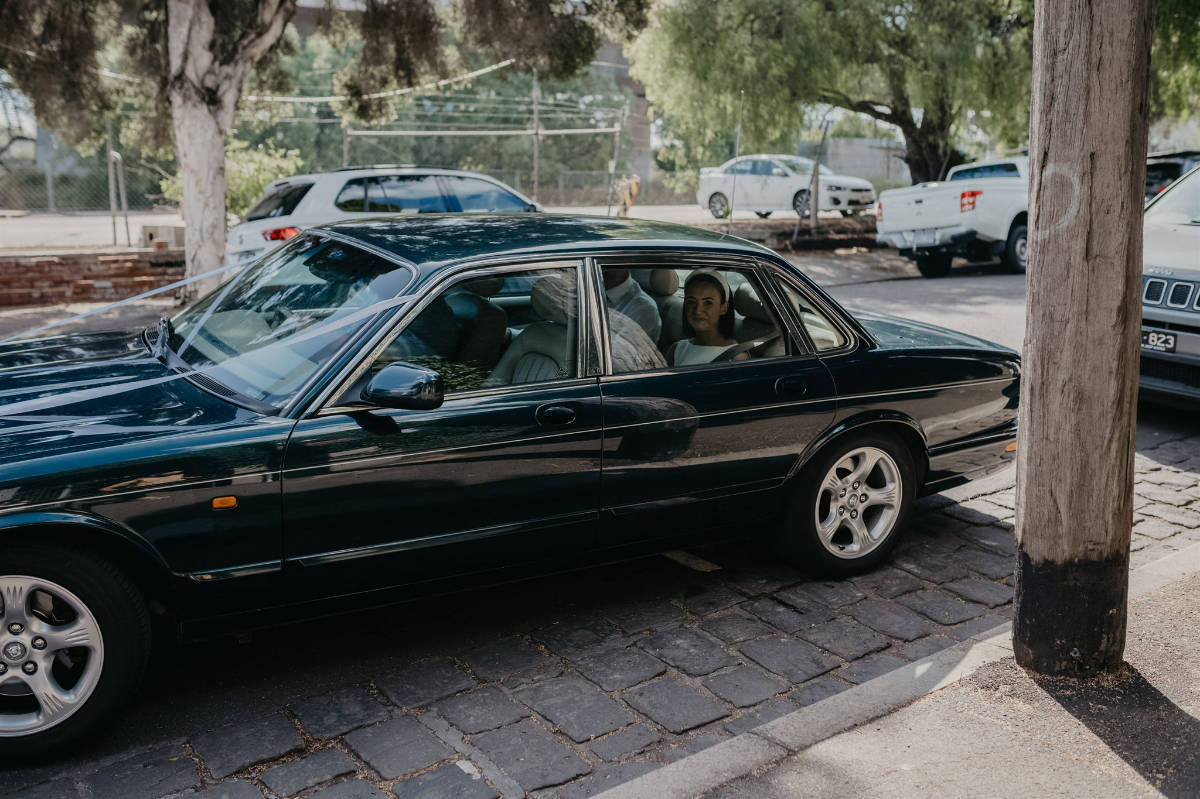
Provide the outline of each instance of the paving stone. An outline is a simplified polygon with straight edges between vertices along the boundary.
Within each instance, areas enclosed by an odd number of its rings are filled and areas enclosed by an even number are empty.
[[[152,799],[200,785],[201,780],[195,763],[179,744],[163,747],[157,747],[109,765],[96,772],[88,780],[94,796],[101,797],[120,797],[124,799]]]
[[[774,627],[784,632],[793,633],[800,629],[832,618],[832,613],[822,606],[812,603],[811,608],[812,612],[803,614],[771,598],[762,598],[748,603],[744,606],[748,611]]]
[[[965,579],[946,584],[944,588],[966,599],[993,607],[1005,604],[1013,600],[1013,587],[975,577],[970,577]]]
[[[620,728],[634,721],[628,712],[592,684],[578,677],[562,677],[535,684],[521,691],[517,695],[520,700],[534,709],[572,739],[577,742],[583,742]]]
[[[1016,509],[1015,491],[1002,491],[996,493],[987,495],[986,499],[991,502],[1011,510]]]
[[[931,630],[928,620],[911,610],[893,601],[865,600],[849,608],[851,615],[859,622],[877,631],[898,639],[909,641],[914,640],[928,634]]]
[[[583,799],[597,795],[659,768],[659,764],[646,761],[631,761],[626,763],[612,764],[603,764],[587,777],[556,789],[549,794],[557,799]]]
[[[262,774],[261,779],[272,791],[283,796],[288,796],[343,775],[355,772],[358,765],[347,755],[338,749],[327,749],[312,754],[300,760],[274,767]]]
[[[1175,506],[1183,506],[1192,501],[1192,497],[1182,492],[1176,487],[1166,487],[1147,482],[1141,482],[1136,485],[1134,490],[1137,495],[1158,503],[1163,503]]]
[[[386,795],[370,783],[363,780],[350,780],[320,790],[308,795],[307,799],[387,799]]]
[[[1133,553],[1145,548],[1152,543],[1152,540],[1144,536],[1140,536],[1135,534],[1131,537],[1130,550]]]
[[[787,698],[779,697],[770,700],[746,712],[740,717],[724,723],[725,729],[733,735],[739,735],[754,729],[764,724],[779,718],[798,709],[798,705]]]
[[[890,654],[881,653],[863,659],[850,664],[847,668],[837,672],[838,676],[856,685],[887,673],[905,665],[905,661]]]
[[[968,523],[968,524],[987,525],[996,521],[997,517],[983,510],[964,504],[955,504],[944,508],[940,511],[952,517]]]
[[[986,497],[980,497],[959,503],[958,507],[976,511],[987,517],[994,519],[1001,519],[1010,518],[1014,515],[1011,509],[992,502]],[[945,512],[955,515],[952,511],[948,510]]]
[[[499,793],[484,781],[481,773],[470,764],[463,761],[444,765],[430,772],[412,777],[394,784],[391,789],[397,799],[497,799]],[[469,773],[459,764],[464,764],[475,773]]]
[[[897,552],[891,557],[895,566],[921,579],[939,584],[968,576],[967,568],[953,555],[937,554],[932,552],[907,550],[902,552]]]
[[[1187,508],[1177,508],[1167,505],[1157,503],[1148,506],[1143,509],[1146,514],[1162,519],[1175,525],[1192,529],[1200,527],[1200,513]]]
[[[203,761],[215,778],[221,779],[251,764],[273,759],[303,747],[303,742],[299,733],[287,718],[277,713],[248,723],[240,723],[198,735],[192,741],[193,750]]]
[[[899,597],[897,601],[939,623],[945,625],[952,625],[978,616],[986,612],[986,608],[977,604],[960,600],[938,590],[925,590]]]
[[[736,659],[711,639],[691,629],[683,628],[677,628],[669,630],[661,631],[639,641],[638,645],[647,652],[692,676],[699,676],[736,663]]]
[[[722,732],[712,731],[698,733],[689,737],[676,739],[671,745],[660,749],[659,758],[665,763],[670,763],[685,758],[723,742],[729,738]]]
[[[824,653],[810,643],[793,638],[777,636],[743,643],[739,645],[740,651],[760,665],[794,683],[801,683],[826,672],[840,665],[840,660]]]
[[[1180,528],[1159,519],[1147,519],[1146,521],[1140,522],[1133,527],[1134,534],[1142,535],[1155,540],[1161,540],[1172,537],[1180,532]]]
[[[960,530],[956,534],[968,540],[1004,555],[1016,555],[1015,538],[1010,528],[1006,529],[999,526],[972,526]]]
[[[1178,488],[1195,488],[1200,482],[1195,474],[1181,472],[1174,469],[1163,468],[1148,473],[1144,479],[1148,482],[1165,486],[1172,486]]]
[[[350,687],[293,702],[290,707],[306,730],[317,739],[340,735],[353,729],[388,719],[389,713],[367,690],[357,687]]]
[[[813,601],[829,607],[836,607],[858,601],[865,596],[851,581],[812,581],[775,593],[776,597],[804,614]]]
[[[691,612],[699,616],[704,616],[721,609],[735,605],[746,598],[742,595],[722,586],[710,586],[701,591],[685,592],[679,601]]]
[[[472,650],[464,658],[475,674],[486,681],[500,680],[515,673],[535,669],[546,665],[549,660],[544,654],[516,636],[498,640]]]
[[[190,795],[189,799],[263,799],[263,795],[260,789],[244,781],[235,779],[224,782]]]
[[[919,498],[915,503],[918,510],[926,512],[946,507],[955,504],[954,500],[942,494],[932,494]]]
[[[9,793],[2,794],[2,799],[68,799],[72,797],[80,797],[84,796],[77,787],[74,779],[57,779],[52,781],[24,787]]]
[[[758,597],[772,593],[802,580],[804,576],[801,572],[789,570],[788,571],[778,570],[768,563],[763,563],[748,571],[728,573],[725,577],[726,583],[748,597]]]
[[[488,686],[477,690],[445,699],[435,704],[433,709],[453,725],[467,734],[473,734],[505,725],[529,715],[528,711],[512,699],[497,686]]]
[[[438,700],[475,686],[476,682],[449,658],[434,658],[414,663],[376,680],[378,687],[394,703],[402,707],[413,708],[424,707]]]
[[[1015,562],[1013,558],[969,547],[965,547],[956,554],[956,558],[968,568],[993,579],[1002,579],[1013,573],[1015,568]]]
[[[800,706],[807,706],[823,700],[848,689],[849,685],[828,673],[810,680],[796,687],[788,696],[796,704]]]
[[[925,584],[909,573],[890,566],[875,569],[868,574],[850,578],[858,587],[869,594],[885,599],[893,598],[902,594],[921,589]]]
[[[1011,617],[1011,612],[985,615],[947,629],[943,631],[944,635],[961,641],[989,631],[1002,624]],[[1005,610],[1011,611],[1011,606]]]
[[[938,636],[929,636],[897,648],[897,653],[911,660],[919,660],[930,655],[948,648],[956,643],[955,639]]]
[[[607,691],[620,690],[650,679],[663,673],[666,669],[665,664],[645,653],[632,648],[591,653],[583,657],[575,664],[578,671]]]
[[[704,686],[713,693],[739,708],[755,705],[778,694],[786,688],[786,684],[777,678],[763,673],[760,669],[745,665],[740,665],[734,669],[707,677],[703,681]]]
[[[386,779],[392,779],[427,767],[439,761],[452,757],[456,753],[413,717],[403,716],[386,722],[357,730],[347,735],[345,740],[352,750]]]
[[[472,743],[478,747],[505,773],[512,778],[526,791],[557,785],[590,772],[592,767],[573,751],[532,720],[527,719],[519,723],[473,736]]]
[[[594,742],[590,746],[591,751],[602,759],[610,761],[620,760],[636,753],[648,746],[660,740],[661,736],[656,730],[646,724],[635,724],[623,730],[614,733]]]
[[[628,690],[621,696],[631,705],[670,731],[677,734],[727,716],[729,712],[724,705],[693,688],[671,678],[663,678]]]
[[[872,652],[886,648],[890,642],[869,628],[852,621],[836,620],[797,633],[803,638],[847,660],[854,660]]]
[[[569,622],[560,622],[533,633],[532,637],[554,652],[566,654],[593,646],[616,634],[616,630],[603,620],[587,620],[576,623]]]
[[[606,618],[628,633],[633,634],[653,629],[660,629],[680,623],[686,619],[684,611],[665,600],[648,600],[611,609],[605,611]]]
[[[736,642],[770,634],[774,631],[760,620],[738,612],[726,613],[706,620],[699,626],[705,631],[727,642]]]

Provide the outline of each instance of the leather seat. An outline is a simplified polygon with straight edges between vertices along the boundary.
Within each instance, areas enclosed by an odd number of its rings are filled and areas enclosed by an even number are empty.
[[[575,285],[572,279],[556,274],[542,277],[533,284],[530,297],[533,310],[543,321],[526,326],[512,341],[485,382],[485,387],[546,381],[576,376],[576,302]]]
[[[750,349],[752,357],[778,357],[786,354],[786,344],[773,313],[762,301],[751,282],[744,282],[734,292],[734,310],[739,317],[735,323],[735,338],[742,344],[757,342],[764,346]]]
[[[504,278],[500,276],[472,279],[450,291],[446,296],[446,301],[453,312],[459,326],[458,342],[453,356],[456,361],[469,364],[484,370],[491,370],[496,366],[508,338],[508,320],[505,310],[487,298],[496,294],[504,284]]]

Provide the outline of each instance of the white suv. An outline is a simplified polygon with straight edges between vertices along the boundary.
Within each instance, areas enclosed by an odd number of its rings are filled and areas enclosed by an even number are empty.
[[[344,169],[326,173],[299,175],[275,181],[267,186],[264,197],[227,235],[226,262],[236,264],[251,260],[313,225],[348,219],[423,213],[490,212],[516,212],[541,211],[540,206],[510,187],[484,174],[458,170],[394,166],[375,166]]]

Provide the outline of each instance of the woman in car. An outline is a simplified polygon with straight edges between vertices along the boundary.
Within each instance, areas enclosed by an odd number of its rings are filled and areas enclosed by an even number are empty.
[[[718,360],[744,360],[750,358],[749,352],[742,351],[730,356],[720,357],[739,344],[733,337],[735,320],[731,294],[728,283],[718,271],[709,269],[697,269],[690,274],[685,283],[683,314],[685,334],[689,335],[671,345],[666,352],[667,361],[674,366],[708,363]]]

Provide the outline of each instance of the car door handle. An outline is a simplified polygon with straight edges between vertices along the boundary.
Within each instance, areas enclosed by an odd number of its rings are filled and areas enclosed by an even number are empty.
[[[807,383],[803,378],[797,377],[784,377],[778,379],[775,383],[775,390],[777,394],[782,397],[798,397],[807,394]]]
[[[573,408],[561,405],[542,405],[537,409],[535,416],[539,424],[544,427],[561,426],[567,425],[575,421],[577,414]]]

